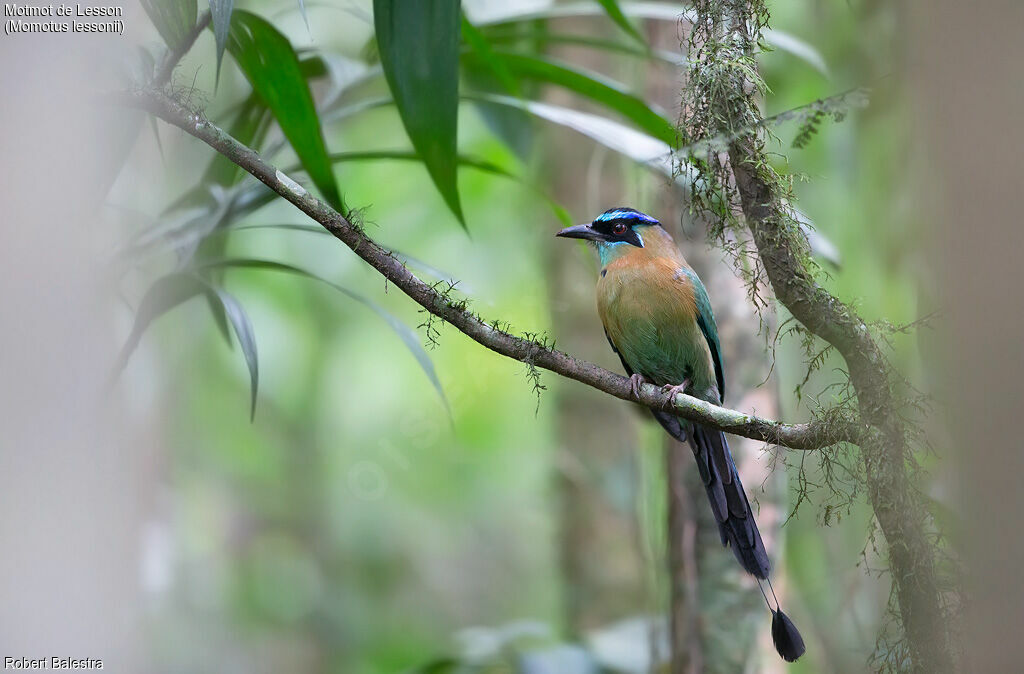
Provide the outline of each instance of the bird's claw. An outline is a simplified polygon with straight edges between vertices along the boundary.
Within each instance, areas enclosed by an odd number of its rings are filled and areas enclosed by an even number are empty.
[[[642,375],[634,373],[629,377],[631,394],[633,398],[639,400],[640,396],[640,387],[647,381]]]
[[[669,395],[664,404],[666,408],[670,407],[675,395],[680,393],[684,393],[685,389],[689,387],[691,383],[690,379],[684,379],[680,384],[674,385],[668,384],[661,387],[662,392],[668,393]]]

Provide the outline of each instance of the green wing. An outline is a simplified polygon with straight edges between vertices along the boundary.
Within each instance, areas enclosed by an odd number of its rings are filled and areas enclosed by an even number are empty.
[[[697,311],[697,322],[709,346],[715,368],[716,377],[719,393],[720,401],[724,402],[724,385],[723,362],[717,328],[713,312],[705,287],[697,275],[691,271],[684,268],[683,272],[692,280]]]

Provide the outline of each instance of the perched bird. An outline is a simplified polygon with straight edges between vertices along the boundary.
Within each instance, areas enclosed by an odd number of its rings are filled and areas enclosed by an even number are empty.
[[[635,397],[644,381],[662,387],[665,391],[686,393],[716,405],[722,404],[725,388],[722,353],[712,308],[702,282],[686,262],[669,233],[654,218],[630,208],[620,207],[603,212],[591,223],[569,227],[558,232],[559,237],[586,239],[595,245],[600,258],[601,270],[597,285],[597,305],[606,336],[630,377]],[[730,547],[743,568],[758,579],[768,581],[770,563],[723,432],[687,422],[670,413],[656,410],[652,414],[672,437],[690,445],[724,544]],[[773,613],[772,634],[776,649],[785,660],[793,661],[805,652],[804,642],[794,624],[779,608],[777,600],[773,609],[765,594],[765,599]]]

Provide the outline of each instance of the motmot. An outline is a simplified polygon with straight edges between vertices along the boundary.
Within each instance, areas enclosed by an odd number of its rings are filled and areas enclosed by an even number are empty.
[[[657,219],[631,208],[621,207],[607,210],[591,222],[562,229],[556,236],[588,240],[596,247],[601,263],[596,293],[598,312],[608,340],[630,378],[630,386],[634,397],[638,397],[641,384],[650,383],[673,395],[684,392],[714,405],[722,405],[725,390],[724,363],[713,310],[704,285],[685,260],[675,242]],[[668,411],[652,410],[653,416],[673,438],[690,445],[724,545],[729,546],[742,568],[759,580],[769,583],[770,562],[724,433],[682,420]],[[772,636],[776,649],[784,660],[795,661],[806,649],[799,631],[780,608],[776,598],[774,609],[761,588],[772,615]]]

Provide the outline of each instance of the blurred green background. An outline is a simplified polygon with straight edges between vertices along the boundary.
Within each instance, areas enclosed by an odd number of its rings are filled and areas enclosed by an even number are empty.
[[[159,419],[151,508],[142,554],[148,630],[162,671],[279,671],[369,674],[479,667],[491,672],[660,671],[667,655],[664,632],[667,593],[663,440],[659,429],[621,403],[545,372],[539,394],[525,367],[490,352],[443,325],[430,345],[424,314],[337,241],[312,232],[255,227],[219,235],[226,255],[287,261],[360,294],[400,319],[428,350],[444,399],[403,341],[375,311],[313,280],[256,270],[229,270],[223,284],[243,304],[255,328],[261,381],[254,422],[248,420],[248,374],[238,346],[226,348],[203,302],[190,302],[157,323],[127,367],[122,386],[141,418]],[[421,163],[405,161],[337,163],[335,177],[347,204],[362,211],[368,235],[410,257],[409,267],[424,279],[454,279],[477,313],[556,340],[559,347],[617,371],[621,368],[606,345],[592,302],[594,263],[588,250],[552,238],[561,225],[545,194],[581,222],[612,206],[631,205],[664,221],[707,284],[722,332],[734,406],[793,421],[805,419],[818,394],[839,378],[829,360],[795,396],[807,368],[802,346],[783,336],[774,350],[769,343],[785,316],[769,317],[763,330],[728,262],[706,243],[703,225],[689,217],[678,185],[583,135],[529,116],[511,117],[521,142],[512,148],[493,133],[501,122],[467,101],[460,106],[459,150],[523,177],[518,181],[462,166],[458,182],[468,235],[446,206]],[[869,104],[836,123],[826,118],[805,148],[791,147],[803,119],[772,126],[777,163],[808,179],[795,185],[800,208],[838,252],[839,265],[822,260],[827,286],[871,319],[908,324],[933,310],[921,288],[928,269],[914,241],[919,224],[907,198],[914,170],[901,89],[900,4],[880,1],[771,3],[773,28],[817,51],[827,70],[780,48],[761,56],[768,116],[859,86],[870,89]],[[848,495],[827,489],[815,454],[771,451],[752,442],[741,450],[745,483],[760,505],[788,611],[804,631],[809,654],[788,672],[862,671],[886,622],[888,586],[874,542],[871,514],[851,481]],[[566,34],[635,49],[634,39],[592,3],[532,2],[541,14],[514,27],[520,47],[605,74],[677,119],[681,66],[547,38]],[[137,227],[192,187],[211,150],[163,126],[159,145],[146,127],[109,197],[126,211],[126,228]],[[237,2],[272,22],[296,47],[351,63],[373,60],[371,2],[306,2],[308,25],[293,1]],[[250,85],[227,57],[215,88],[214,35],[205,32],[177,70],[175,85],[195,90],[212,121],[225,124]],[[737,650],[744,671],[782,671],[767,638],[768,621],[755,585],[738,579],[729,590],[709,584],[702,597],[710,613],[742,596],[753,617],[731,625],[750,634]],[[322,126],[331,152],[410,149],[395,108],[381,106]],[[896,334],[892,358],[915,385],[927,389],[914,335]],[[155,257],[126,274],[127,299],[133,306],[151,278],[175,266],[174,256]],[[622,119],[556,86],[527,83],[524,96]],[[274,201],[231,225],[309,224],[292,206]],[[635,28],[657,49],[680,52],[676,22],[638,19]],[[714,653],[730,649],[727,629],[708,645],[708,671],[739,671],[735,663],[715,665]],[[346,95],[356,102],[387,94],[380,76]],[[470,19],[520,4],[464,1]],[[925,489],[941,501],[945,474],[937,464]],[[797,484],[808,485],[809,498],[791,518]],[[596,9],[558,19],[548,5]],[[323,101],[330,84],[313,83],[314,98]],[[273,159],[279,167],[295,163],[287,149]]]

